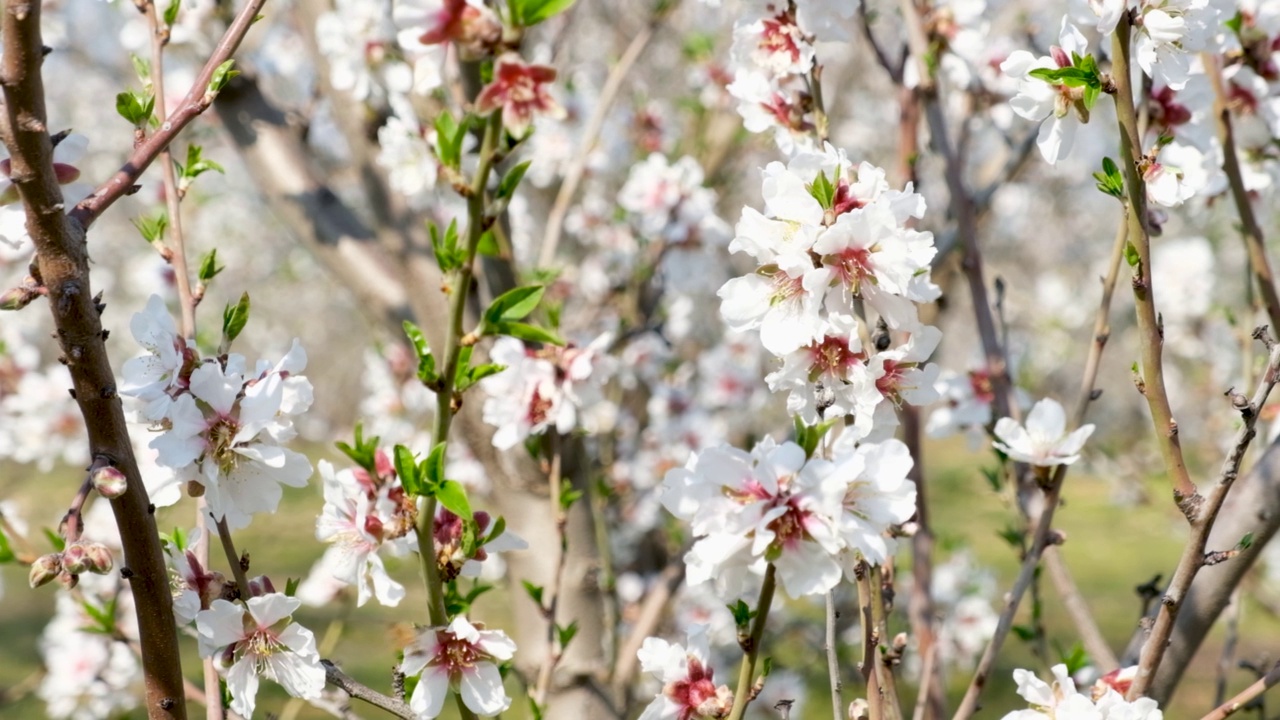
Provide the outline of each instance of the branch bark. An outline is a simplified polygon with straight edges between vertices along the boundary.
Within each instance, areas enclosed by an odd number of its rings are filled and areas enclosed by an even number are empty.
[[[37,269],[48,292],[57,338],[73,381],[72,393],[86,422],[91,456],[105,459],[126,474],[128,491],[110,502],[121,536],[135,602],[146,687],[146,707],[149,719],[186,719],[185,691],[168,579],[151,506],[134,457],[121,402],[117,394],[113,371],[106,350],[100,316],[102,307],[92,292],[84,222],[68,217],[53,166],[53,146],[48,130],[42,71],[44,52],[40,27],[41,3],[24,0],[6,0],[1,33],[4,50],[0,74],[5,103],[2,136],[11,156],[11,176],[26,207],[28,231],[37,250]]]

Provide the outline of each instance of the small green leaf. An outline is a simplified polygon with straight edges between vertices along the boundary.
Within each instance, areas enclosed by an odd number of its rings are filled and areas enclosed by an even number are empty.
[[[151,73],[149,61],[136,55],[131,53],[130,58],[137,77],[144,86],[149,88],[151,85]]]
[[[450,224],[442,235],[436,225],[430,223],[429,228],[434,253],[441,271],[446,273],[460,268],[465,260],[465,250],[458,245],[457,223],[455,218]]]
[[[464,486],[456,480],[445,480],[437,487],[435,495],[441,505],[460,517],[473,523],[473,513]]]
[[[168,217],[166,211],[159,211],[156,215],[152,216],[143,215],[131,220],[142,236],[149,243],[154,244],[162,241],[168,225]]]
[[[1135,246],[1130,241],[1126,241],[1124,252],[1126,260],[1129,266],[1136,267],[1140,262],[1140,256]]]
[[[1254,538],[1254,533],[1250,532],[1245,534],[1237,544],[1237,548],[1242,550],[1250,548],[1253,544]]]
[[[418,360],[417,375],[420,381],[429,387],[433,387],[440,381],[435,369],[435,359],[429,348],[428,342],[421,330],[413,323],[407,320],[402,324],[406,334],[413,346]]]
[[[117,111],[124,119],[137,128],[142,128],[148,124],[154,111],[154,96],[147,94],[140,94],[130,91],[117,94],[116,107]]]
[[[416,457],[410,449],[403,445],[397,444],[394,449],[393,456],[393,464],[402,486],[407,494],[411,496],[418,496],[426,494]]]
[[[535,342],[552,345],[561,346],[565,344],[564,340],[554,333],[536,326],[518,322],[502,322],[495,325],[488,334],[509,336],[530,342]]]
[[[245,327],[249,318],[250,310],[250,298],[246,291],[235,306],[227,305],[224,310],[223,323],[223,341],[221,347],[221,352],[226,352]]]
[[[235,59],[229,59],[218,66],[212,76],[206,90],[206,99],[210,100],[224,89],[229,81],[241,73],[233,68],[235,63]]]
[[[578,624],[576,620],[571,622],[568,626],[556,626],[557,639],[562,650],[567,647],[572,640],[576,636],[578,629]]]
[[[46,538],[57,552],[65,551],[66,543],[65,539],[49,528],[46,527],[41,529]]]
[[[15,555],[12,549],[10,541],[2,527],[0,527],[0,564],[12,562],[15,560]]]
[[[215,248],[203,256],[200,261],[198,273],[198,278],[201,282],[206,283],[210,281],[226,268],[217,263],[217,250]]]
[[[524,161],[511,168],[503,177],[499,184],[496,197],[499,199],[504,199],[512,197],[526,173],[532,161]]]
[[[537,585],[527,580],[522,580],[522,584],[526,592],[533,601],[540,607],[542,607],[544,590],[542,586]]]
[[[528,27],[544,21],[567,10],[574,4],[575,0],[508,0],[508,4],[514,24],[523,27]]]
[[[819,203],[824,210],[832,209],[837,189],[835,184],[826,176],[825,172],[820,171],[808,189],[810,193]]]
[[[293,597],[296,595],[297,589],[301,582],[301,578],[286,578],[286,582],[285,595],[289,597]]]
[[[1082,644],[1076,643],[1068,653],[1059,653],[1061,662],[1067,666],[1067,672],[1069,676],[1078,672],[1090,664],[1090,659]]]
[[[1017,625],[1012,626],[1011,630],[1020,640],[1029,641],[1036,637],[1036,633],[1033,629],[1026,626]]]
[[[567,512],[575,503],[583,497],[583,491],[573,487],[571,481],[567,478],[563,478],[560,496],[560,506],[562,510]]]
[[[163,13],[164,23],[169,26],[173,26],[177,19],[181,5],[181,0],[170,0]]]
[[[545,291],[545,287],[538,285],[513,288],[496,298],[483,315],[484,323],[496,325],[506,321],[515,321],[523,319],[535,310]]]
[[[369,441],[364,441],[362,424],[357,422],[354,431],[354,446],[345,443],[340,441],[335,443],[335,446],[359,466],[365,469],[372,475],[377,475],[377,465],[376,456],[380,437],[374,436]]]
[[[506,369],[506,366],[497,364],[490,363],[481,365],[475,367],[467,368],[464,377],[457,381],[455,389],[458,392],[463,392],[485,378],[501,372]]]
[[[433,447],[428,457],[424,462],[422,468],[422,474],[428,488],[435,488],[445,482],[445,465],[446,443],[441,441]],[[461,517],[470,518],[468,514]]]
[[[734,618],[735,624],[738,628],[744,628],[748,626],[751,620],[756,614],[744,600],[739,599],[735,604],[725,605],[730,611]]]
[[[476,250],[478,254],[489,257],[496,257],[501,254],[501,250],[498,244],[495,236],[492,230],[485,230],[478,241]]]
[[[494,521],[489,533],[485,538],[482,544],[486,544],[500,536],[505,532],[506,525],[504,516],[498,516]]]

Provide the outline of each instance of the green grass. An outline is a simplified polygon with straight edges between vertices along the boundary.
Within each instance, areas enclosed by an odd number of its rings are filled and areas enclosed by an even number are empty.
[[[1112,504],[1107,482],[1072,472],[1055,526],[1067,535],[1063,553],[1112,648],[1122,649],[1137,624],[1139,603],[1133,588],[1159,573],[1168,576],[1181,549],[1186,527],[1170,501],[1122,508]],[[966,451],[960,442],[927,447],[926,464],[940,560],[954,547],[967,546],[981,563],[996,572],[1001,594],[1009,587],[1019,567],[1016,551],[997,535],[1004,528],[1018,523],[1016,512],[990,488],[978,465],[978,456]],[[322,638],[333,623],[342,623],[341,639],[329,655],[340,660],[348,673],[370,686],[387,692],[397,652],[415,621],[425,623],[423,591],[412,559],[389,560],[389,569],[409,590],[400,608],[383,608],[374,601],[355,611],[348,602],[301,610],[296,618]],[[315,516],[322,504],[318,486],[287,491],[279,513],[260,519],[236,537],[241,549],[251,552],[253,571],[269,573],[281,589],[287,577],[304,577],[321,550],[313,538]],[[49,613],[53,589],[27,590],[24,569],[8,565],[0,569],[6,585],[0,616],[0,690],[11,691],[31,682],[40,669],[36,643]],[[800,632],[773,636],[769,651],[779,666],[804,671],[812,685],[803,720],[829,719],[824,661],[819,651],[821,627],[818,622]],[[1211,707],[1216,663],[1221,644],[1220,631],[1210,638],[1165,716],[1171,720],[1197,719]],[[1011,678],[1012,669],[1023,666],[1045,672],[1045,664],[1033,655],[1026,643],[1010,637],[984,696],[983,718],[996,718],[1020,706]],[[11,469],[0,474],[0,498],[16,498],[34,515],[38,498],[70,496],[77,479],[66,472],[45,477]],[[1273,651],[1280,636],[1280,622],[1247,604],[1237,657],[1257,659]],[[1072,647],[1077,637],[1046,576],[1044,618],[1050,646]],[[0,708],[0,717],[43,718],[43,705],[31,694]],[[258,698],[259,716],[283,711],[289,699],[280,688],[264,682]],[[189,511],[166,509],[157,515],[162,529],[190,525]],[[947,678],[953,708],[969,679],[957,671]],[[856,670],[848,666],[843,697],[846,702],[861,694]],[[184,642],[184,664],[188,677],[199,680],[193,642]],[[483,603],[498,623],[506,601],[496,592]],[[821,617],[819,604],[792,603],[792,609],[802,617]],[[1237,670],[1231,677],[1232,693],[1252,680]],[[305,719],[328,716],[305,706],[295,717]],[[908,706],[915,696],[909,684],[901,689]],[[363,717],[378,717],[380,710],[356,708]],[[58,514],[54,507],[37,510],[47,519]],[[1166,496],[1153,482],[1151,497]],[[519,706],[506,717],[524,717]],[[1026,602],[1018,622],[1027,623]],[[192,704],[195,718],[204,713]]]

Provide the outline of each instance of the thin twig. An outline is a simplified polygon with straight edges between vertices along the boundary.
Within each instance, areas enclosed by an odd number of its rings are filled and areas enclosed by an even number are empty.
[[[1216,667],[1215,698],[1215,704],[1221,706],[1225,701],[1229,675],[1234,665],[1235,653],[1239,638],[1239,630],[1241,611],[1241,604],[1240,590],[1238,586],[1232,594],[1232,599],[1227,611],[1225,634],[1222,650]]]
[[[362,684],[344,673],[331,661],[323,658],[321,662],[325,670],[327,683],[341,689],[353,698],[360,700],[405,720],[412,720],[416,715],[406,702],[380,693]]]
[[[1277,663],[1266,675],[1208,714],[1200,720],[1222,720],[1244,707],[1252,700],[1260,696],[1268,689],[1280,681],[1280,663]]]
[[[612,682],[615,694],[621,694],[631,682],[638,666],[637,653],[646,638],[653,634],[661,620],[667,604],[684,580],[686,567],[682,559],[677,556],[660,573],[652,588],[644,599],[627,637],[620,645],[617,661],[612,671]]]
[[[1254,279],[1263,301],[1271,327],[1280,333],[1280,298],[1277,294],[1275,278],[1266,250],[1264,235],[1255,214],[1243,180],[1236,144],[1230,109],[1219,60],[1214,54],[1202,53],[1201,58],[1215,95],[1214,110],[1217,120],[1219,138],[1223,149],[1223,169],[1228,179],[1232,197],[1241,221],[1241,229]]]
[[[754,619],[741,665],[734,697],[733,708],[727,720],[742,720],[749,704],[756,697],[753,691],[755,668],[761,654],[763,635],[776,587],[776,568],[771,562],[767,567],[758,600]]]
[[[548,216],[538,257],[538,267],[549,267],[554,260],[562,233],[563,223],[585,172],[588,159],[599,137],[608,114],[622,86],[622,82],[651,40],[664,15],[655,15],[632,40],[611,71],[594,105],[593,111],[583,132],[581,142],[560,186]]]
[[[825,650],[828,668],[828,678],[832,704],[833,720],[844,720],[845,713],[841,696],[842,685],[841,680],[837,640],[837,613],[835,605],[834,591],[828,590],[825,594]]]
[[[555,513],[556,528],[558,539],[557,559],[551,585],[547,590],[545,604],[542,608],[547,624],[546,636],[547,652],[540,668],[532,699],[541,707],[545,706],[555,668],[562,656],[563,648],[559,642],[559,629],[557,623],[557,614],[560,592],[568,551],[567,530],[567,515],[562,503],[562,455],[558,433],[551,432],[548,439],[551,449],[550,471],[548,477],[551,510]]]
[[[188,124],[210,107],[216,97],[215,93],[208,92],[210,82],[219,66],[231,58],[267,0],[246,0],[245,4],[229,27],[201,70],[180,106],[157,131],[136,147],[126,162],[115,174],[75,207],[69,216],[87,229],[104,211],[122,197],[135,191],[135,184],[148,167]]]
[[[234,545],[233,539],[225,517],[215,521],[215,526],[219,536],[224,553],[238,587],[241,599],[247,600],[252,596],[244,565]]]

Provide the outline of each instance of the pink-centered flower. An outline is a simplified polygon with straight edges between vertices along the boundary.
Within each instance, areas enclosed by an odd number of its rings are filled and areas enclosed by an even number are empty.
[[[733,705],[733,692],[725,685],[716,685],[710,661],[710,651],[706,625],[697,625],[690,629],[686,646],[671,643],[659,638],[646,638],[637,654],[643,671],[654,675],[663,685],[662,690],[646,708],[638,720],[707,720],[728,717]]]
[[[502,25],[496,14],[479,0],[402,0],[396,3],[394,14],[397,24],[403,27],[412,26],[422,28],[419,40],[424,45],[454,42],[472,49],[495,42],[501,37]]]
[[[556,79],[556,70],[548,66],[528,64],[516,53],[506,53],[498,58],[494,67],[492,82],[482,89],[476,100],[476,112],[485,115],[501,108],[503,124],[513,137],[525,136],[535,116],[545,116],[560,120],[566,116],[565,110],[551,95],[548,85]]]
[[[245,718],[253,717],[260,676],[278,683],[292,696],[307,699],[318,698],[325,684],[325,671],[321,664],[313,632],[291,621],[290,615],[302,604],[300,600],[276,592],[251,598],[244,604],[215,599],[208,610],[199,612],[196,618],[201,657],[214,657],[226,672],[227,687],[232,696],[231,709]]]
[[[458,616],[445,628],[428,628],[405,648],[401,671],[407,676],[422,675],[410,699],[410,706],[418,718],[430,719],[439,716],[450,693],[457,692],[470,710],[483,717],[493,717],[509,708],[511,700],[505,693],[497,664],[512,658],[517,646],[503,631],[479,629],[462,616]]]
[[[998,440],[994,443],[995,447],[1015,461],[1025,462],[1035,466],[1048,467],[1072,463],[1079,459],[1082,447],[1094,430],[1093,424],[1086,424],[1070,433],[1066,433],[1066,415],[1062,405],[1049,397],[1036,403],[1028,415],[1024,426],[1007,417],[998,419],[994,431]]]

